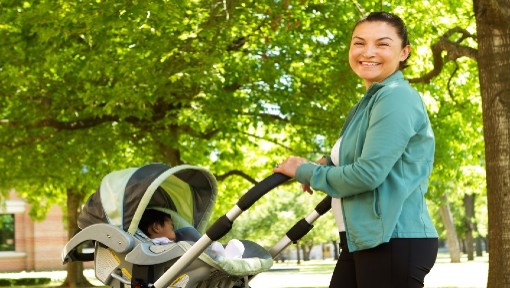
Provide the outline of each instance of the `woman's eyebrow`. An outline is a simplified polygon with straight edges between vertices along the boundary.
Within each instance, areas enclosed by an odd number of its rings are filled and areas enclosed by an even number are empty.
[[[390,37],[386,36],[384,37],[378,38],[377,41],[381,41],[386,40],[395,41]],[[357,39],[364,40],[366,39],[360,36],[356,36],[356,35],[351,38],[355,39],[355,38]]]
[[[386,40],[395,41],[390,37],[382,37],[376,40],[378,40],[379,41]]]

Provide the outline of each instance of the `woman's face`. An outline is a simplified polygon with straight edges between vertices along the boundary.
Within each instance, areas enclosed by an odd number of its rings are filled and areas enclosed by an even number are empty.
[[[402,49],[402,39],[399,37],[395,28],[386,22],[376,21],[378,22],[364,22],[358,25],[353,31],[352,36],[349,53],[349,62],[352,69],[358,76],[364,80],[367,90],[373,82],[381,82],[389,76],[399,69],[399,64],[408,57],[410,49],[409,44]]]

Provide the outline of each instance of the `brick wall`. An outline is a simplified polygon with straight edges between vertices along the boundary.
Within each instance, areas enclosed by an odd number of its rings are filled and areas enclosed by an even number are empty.
[[[15,251],[11,252],[0,252],[0,272],[31,271],[64,270],[67,268],[62,264],[61,257],[61,253],[62,249],[67,242],[67,233],[64,227],[64,220],[62,211],[57,205],[51,208],[45,220],[39,222],[35,222],[30,218],[28,214],[30,207],[27,205],[12,192],[10,196],[11,203],[15,203],[15,208],[7,211],[9,214],[14,213],[15,229]]]

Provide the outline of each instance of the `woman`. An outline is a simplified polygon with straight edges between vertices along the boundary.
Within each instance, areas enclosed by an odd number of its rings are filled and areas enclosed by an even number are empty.
[[[437,234],[427,210],[425,198],[434,157],[434,136],[425,107],[420,96],[403,77],[401,70],[407,66],[406,61],[410,54],[410,46],[405,24],[398,16],[384,12],[373,12],[357,22],[352,33],[349,55],[349,63],[352,69],[364,82],[367,92],[350,111],[340,135],[329,156],[312,163],[302,157],[289,157],[274,169],[274,173],[280,173],[296,178],[307,192],[312,193],[312,189],[322,191],[333,197],[332,208],[340,233],[341,253],[331,279],[330,287],[350,287],[365,288],[382,287],[401,288],[423,287],[425,276],[434,264],[438,249]]]

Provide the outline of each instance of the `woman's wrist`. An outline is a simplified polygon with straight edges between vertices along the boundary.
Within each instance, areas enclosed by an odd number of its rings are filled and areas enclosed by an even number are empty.
[[[330,161],[328,157],[329,156],[323,155],[323,156],[315,162],[318,164],[325,165],[329,165],[328,164]]]

